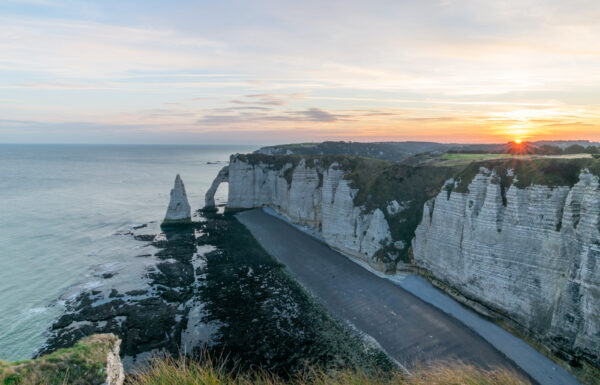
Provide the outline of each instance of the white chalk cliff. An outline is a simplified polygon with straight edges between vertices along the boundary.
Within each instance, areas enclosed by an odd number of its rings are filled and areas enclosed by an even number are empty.
[[[125,378],[125,374],[121,360],[119,355],[120,351],[121,340],[117,337],[113,335],[108,335],[115,339],[115,343],[111,350],[108,351],[106,361],[106,370],[105,368],[106,378],[105,385],[123,385]]]
[[[224,182],[228,182],[229,174],[229,167],[225,165],[220,171],[217,176],[213,181],[210,187],[207,191],[205,195],[205,207],[211,207],[215,206],[214,196],[220,184]]]
[[[512,322],[512,326],[534,337],[568,360],[584,357],[598,367],[600,363],[600,193],[598,177],[584,170],[573,187],[551,187],[536,185],[519,189],[513,184],[506,190],[504,203],[500,186],[493,171],[482,169],[470,184],[466,193],[443,190],[426,205],[421,223],[418,227],[412,244],[415,264],[428,270],[438,279],[459,291],[463,295],[484,305]]]
[[[164,219],[162,225],[171,225],[189,223],[191,220],[191,210],[183,182],[178,173],[175,179],[174,186],[170,193],[170,202]]]
[[[392,240],[388,224],[381,210],[377,209],[371,212],[365,212],[362,208],[354,206],[354,200],[357,190],[351,188],[348,180],[344,179],[344,172],[334,163],[324,170],[317,165],[307,164],[303,158],[295,168],[290,162],[279,169],[263,163],[253,164],[245,162],[236,156],[232,156],[228,168],[229,193],[227,207],[235,208],[271,207],[294,223],[310,226],[320,231],[324,241],[332,247],[352,257],[358,258],[381,270],[386,270],[390,268],[377,259],[375,254]],[[223,170],[211,188],[212,194],[206,193],[206,206],[214,205],[214,195],[219,183],[224,181]]]
[[[550,187],[539,185],[517,188],[518,176],[507,174],[512,181],[504,187],[495,171],[481,168],[463,192],[456,191],[459,184],[451,178],[436,196],[425,204],[421,221],[417,227],[412,242],[413,263],[467,298],[487,308],[487,312],[504,320],[512,327],[550,348],[554,353],[575,365],[584,359],[600,369],[600,183],[598,177],[583,169],[575,186]],[[224,172],[216,179],[229,182],[229,208],[271,207],[295,223],[318,229],[325,243],[349,256],[361,259],[380,271],[392,271],[394,262],[381,260],[381,253],[405,248],[405,240],[393,239],[390,228],[415,225],[396,215],[412,203],[390,200],[386,207],[369,211],[355,205],[357,192],[336,162],[322,168],[316,159],[296,163],[264,163],[260,159],[231,156],[227,179]],[[205,202],[215,204],[208,193]]]

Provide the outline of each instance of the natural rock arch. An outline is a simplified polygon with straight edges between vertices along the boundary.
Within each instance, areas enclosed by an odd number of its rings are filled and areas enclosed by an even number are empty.
[[[214,196],[220,184],[224,182],[229,182],[229,166],[224,166],[219,172],[217,176],[213,181],[210,187],[205,195],[205,207],[214,207],[215,203]]]

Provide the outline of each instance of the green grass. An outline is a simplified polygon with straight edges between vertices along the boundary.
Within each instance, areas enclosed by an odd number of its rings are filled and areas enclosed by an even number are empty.
[[[176,360],[168,358],[155,360],[150,367],[138,373],[130,378],[130,385],[233,385],[412,385],[524,385],[530,383],[513,372],[503,369],[495,369],[485,370],[461,363],[441,363],[418,369],[409,375],[398,371],[390,372],[368,372],[345,369],[330,371],[308,367],[301,373],[292,378],[284,380],[266,371],[259,370],[249,371],[231,370],[231,365],[220,363],[216,363],[209,359],[199,362],[181,358]]]
[[[578,181],[579,174],[583,169],[587,169],[593,174],[600,176],[600,159],[588,158],[576,158],[572,159],[547,157],[535,157],[533,158],[514,158],[499,160],[494,160],[479,162],[473,162],[459,174],[457,178],[460,182],[455,191],[464,193],[468,191],[468,186],[479,171],[480,167],[484,167],[491,170],[495,170],[500,177],[499,181],[504,189],[514,183],[517,188],[524,188],[533,185],[540,185],[552,187],[564,186],[571,187]],[[515,183],[514,177],[506,177],[508,169],[512,169],[517,179]]]
[[[513,157],[513,155],[509,154],[473,154],[467,153],[463,154],[459,153],[444,153],[441,158],[445,160],[453,160],[462,159],[471,161],[476,160],[494,159],[498,158],[502,158]]]
[[[434,166],[466,166],[473,162],[497,159],[504,159],[514,157],[510,154],[475,154],[445,153],[438,157],[432,158],[427,164]]]
[[[106,378],[106,361],[108,352],[112,350],[118,338],[111,334],[101,334],[83,338],[72,347],[59,350],[53,353],[31,360],[20,361],[11,363],[0,361],[0,385],[61,385],[65,384],[84,385],[98,385],[103,384]]]

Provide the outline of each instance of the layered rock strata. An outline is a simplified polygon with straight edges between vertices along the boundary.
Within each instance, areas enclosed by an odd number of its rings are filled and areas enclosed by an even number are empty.
[[[355,206],[354,199],[358,190],[351,187],[350,181],[344,178],[345,172],[334,162],[324,168],[318,164],[308,164],[304,158],[295,166],[291,163],[287,163],[278,168],[262,163],[253,164],[245,161],[236,156],[232,156],[228,169],[229,195],[227,207],[232,208],[250,208],[267,206],[273,208],[294,223],[310,226],[319,230],[326,243],[350,256],[358,258],[381,270],[388,270],[396,264],[382,261],[376,258],[376,253],[384,247],[392,244],[392,238],[388,224],[382,211],[378,209],[367,212],[363,208]],[[210,191],[215,191],[219,183],[225,181],[223,169],[213,184]],[[206,206],[214,205],[213,195],[207,193]]]
[[[518,189],[513,182],[510,186],[504,186],[498,181],[502,177],[493,170],[482,168],[469,185],[467,192],[455,192],[453,180],[434,198],[425,205],[422,220],[416,231],[412,246],[415,264],[429,271],[437,279],[457,290],[463,295],[484,305],[509,321],[516,328],[548,346],[558,355],[577,366],[582,358],[600,368],[600,193],[598,177],[585,170],[580,173],[578,182],[572,187],[564,186],[552,187],[536,185]]]
[[[349,256],[363,260],[376,269],[389,272],[398,268],[394,253],[409,252],[415,265],[471,301],[487,308],[486,312],[499,317],[514,328],[546,346],[576,367],[586,361],[600,368],[600,236],[600,186],[597,167],[591,172],[574,161],[564,161],[536,164],[514,162],[516,169],[497,162],[490,163],[488,168],[473,165],[459,171],[443,185],[426,181],[446,175],[439,168],[402,170],[397,167],[385,171],[387,179],[376,179],[367,192],[358,189],[352,179],[356,172],[335,162],[321,162],[316,158],[232,156],[228,170],[229,194],[228,208],[271,207],[294,223],[314,227],[327,244]],[[364,196],[377,196],[378,205],[366,207],[355,203],[360,192]],[[401,199],[396,199],[398,190],[411,190]],[[218,179],[225,182],[224,171]]]

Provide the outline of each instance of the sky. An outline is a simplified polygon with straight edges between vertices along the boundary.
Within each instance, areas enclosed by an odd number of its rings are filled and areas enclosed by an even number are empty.
[[[112,143],[267,144],[332,140],[372,141],[405,140],[495,143],[513,140],[600,139],[600,0],[516,0],[494,1],[470,0],[313,1],[257,0],[250,1],[0,0],[0,142],[39,143]]]

